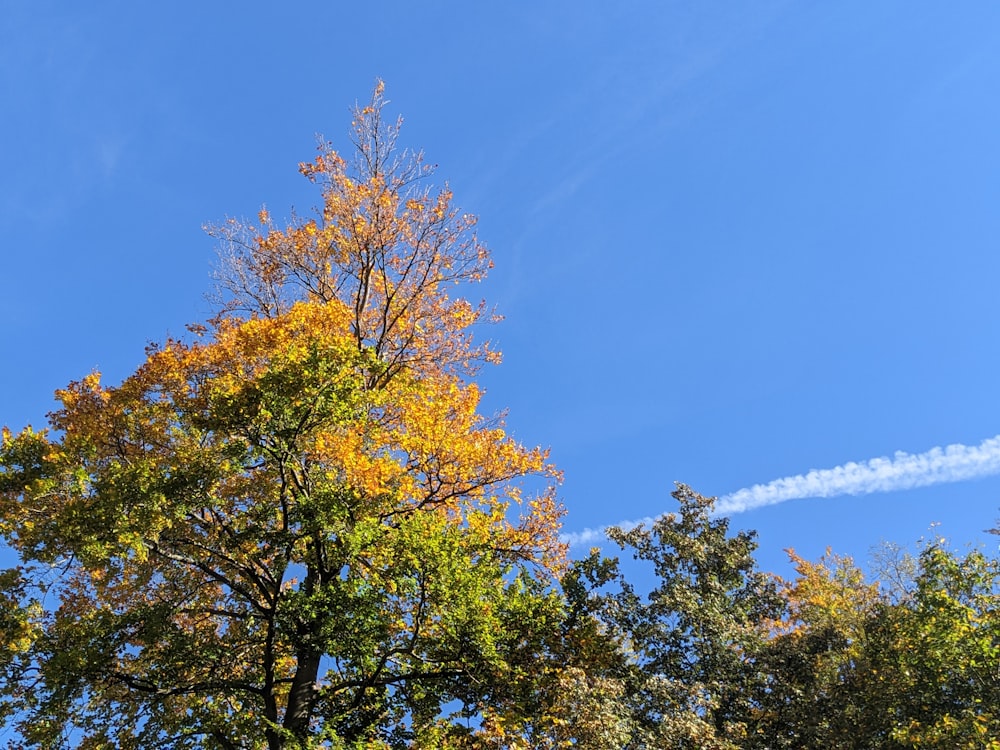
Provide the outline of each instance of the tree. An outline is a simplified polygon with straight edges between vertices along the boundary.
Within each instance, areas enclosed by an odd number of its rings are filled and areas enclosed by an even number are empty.
[[[349,164],[326,143],[302,172],[321,187],[323,203],[314,216],[278,229],[264,209],[255,225],[231,221],[214,231],[225,241],[218,315],[189,341],[172,339],[150,349],[145,364],[118,386],[106,387],[94,373],[62,390],[46,431],[4,432],[0,456],[0,530],[22,562],[0,580],[12,608],[2,627],[6,655],[3,692],[21,708],[12,716],[26,746],[259,748],[352,747],[441,747],[473,740],[478,717],[513,669],[510,644],[530,640],[537,617],[559,605],[550,588],[564,564],[552,483],[559,477],[542,450],[523,447],[505,434],[500,420],[478,413],[479,391],[470,376],[497,354],[472,340],[471,326],[488,316],[484,307],[450,295],[455,283],[479,280],[489,268],[489,255],[473,233],[474,219],[456,212],[447,189],[431,193],[422,156],[395,149],[399,123],[386,123],[381,82],[367,106],[354,108],[354,160]],[[522,478],[542,477],[541,494],[522,499]]]
[[[627,709],[625,676],[631,663],[618,634],[600,619],[601,600],[595,592],[618,578],[617,562],[594,555],[572,563],[562,580],[559,596],[545,600],[537,598],[526,600],[532,608],[520,618],[521,622],[546,624],[511,632],[505,643],[505,660],[514,667],[503,689],[493,693],[480,736],[484,747],[500,750],[565,750],[578,747],[590,750],[621,750],[633,735],[633,721]]]
[[[1000,561],[976,550],[961,556],[945,549],[938,539],[921,550],[913,597],[885,613],[894,648],[883,656],[880,666],[890,679],[895,698],[891,707],[894,739],[903,747],[934,748],[982,748],[1000,750],[1000,608]]]
[[[975,551],[962,556],[946,551],[939,539],[928,544],[917,556],[911,580],[895,578],[888,590],[868,581],[850,559],[831,556],[816,564],[793,556],[799,576],[784,589],[789,611],[761,659],[772,679],[759,697],[753,747],[772,748],[824,747],[851,750],[867,748],[1000,748],[1000,721],[995,708],[1000,702],[1000,620],[996,604],[1000,595],[1000,562]]]
[[[578,570],[590,591],[588,610],[619,652],[620,659],[610,659],[598,674],[621,686],[619,714],[628,718],[628,739],[617,746],[638,750],[657,748],[741,748],[755,687],[767,677],[760,670],[757,657],[764,647],[770,624],[781,612],[774,579],[756,569],[754,533],[728,534],[728,518],[713,518],[714,499],[699,495],[683,484],[672,494],[679,504],[679,511],[662,516],[649,528],[611,529],[609,537],[638,560],[652,565],[659,584],[645,597],[640,596],[620,572],[617,560],[600,561],[594,557]]]
[[[849,749],[887,746],[891,727],[887,721],[886,690],[877,688],[878,675],[870,661],[877,619],[884,603],[878,585],[867,582],[864,575],[851,559],[827,553],[819,562],[810,562],[789,551],[798,576],[783,585],[781,591],[786,606],[783,618],[775,623],[767,644],[759,656],[761,668],[769,677],[754,697],[748,747],[765,749],[815,747]]]

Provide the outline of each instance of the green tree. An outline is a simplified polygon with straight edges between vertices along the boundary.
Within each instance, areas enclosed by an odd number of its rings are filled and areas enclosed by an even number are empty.
[[[94,373],[60,391],[46,431],[4,432],[0,452],[0,530],[22,566],[3,575],[2,690],[20,738],[11,744],[30,747],[350,748],[467,746],[476,741],[479,719],[531,656],[524,649],[562,608],[551,589],[564,564],[552,487],[558,476],[542,450],[524,447],[505,435],[500,420],[480,415],[474,369],[497,355],[470,337],[485,308],[450,295],[455,283],[481,279],[490,260],[473,232],[474,219],[455,211],[448,190],[432,192],[421,156],[395,150],[398,125],[385,120],[381,83],[369,104],[354,111],[354,159],[349,163],[327,145],[302,172],[320,186],[323,201],[316,215],[279,229],[264,210],[255,224],[226,223],[220,314],[189,341],[171,340],[150,349],[146,362],[119,386],[106,387]],[[541,477],[542,494],[522,499],[521,478]]]
[[[957,556],[935,541],[921,551],[913,598],[887,610],[885,614],[893,648],[883,655],[879,665],[889,674],[895,698],[890,708],[893,721],[893,738],[903,747],[934,748],[1000,748],[1000,560],[976,551]]]
[[[911,580],[893,579],[889,589],[868,581],[850,559],[831,556],[812,564],[792,555],[799,575],[783,589],[789,611],[760,659],[770,678],[767,689],[758,695],[751,748],[818,747],[857,750],[868,748],[1000,748],[1000,720],[995,706],[1000,705],[1000,562],[975,551],[963,556],[947,551],[940,542],[931,542],[916,557]]]
[[[659,584],[643,598],[621,573],[616,561],[590,561],[585,571],[591,592],[589,610],[618,648],[622,658],[607,665],[606,677],[620,685],[620,714],[628,718],[629,738],[620,746],[631,749],[674,748],[740,748],[751,711],[750,699],[756,686],[766,677],[759,669],[757,656],[765,644],[769,625],[780,613],[781,602],[772,577],[757,570],[753,555],[756,545],[753,532],[728,533],[728,519],[712,517],[714,499],[703,497],[682,484],[673,493],[680,510],[661,517],[650,528],[612,529],[608,536],[638,560],[651,565]]]
[[[498,750],[561,750],[578,747],[593,750],[620,750],[632,738],[634,722],[626,707],[627,679],[630,661],[619,638],[599,616],[602,606],[597,590],[618,579],[617,563],[594,554],[573,563],[563,579],[559,596],[546,599],[544,610],[540,609],[538,596],[525,600],[530,609],[520,620],[526,623],[546,623],[544,627],[525,628],[519,633],[511,628],[504,645],[505,662],[515,666],[504,688],[493,693],[480,736],[484,746]]]

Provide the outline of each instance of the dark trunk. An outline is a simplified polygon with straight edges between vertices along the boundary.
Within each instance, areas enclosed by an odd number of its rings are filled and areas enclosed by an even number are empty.
[[[292,732],[295,737],[300,738],[304,737],[308,734],[310,721],[317,697],[317,691],[316,687],[322,652],[311,650],[302,650],[297,655],[297,666],[288,697],[288,701],[283,724],[284,728]]]

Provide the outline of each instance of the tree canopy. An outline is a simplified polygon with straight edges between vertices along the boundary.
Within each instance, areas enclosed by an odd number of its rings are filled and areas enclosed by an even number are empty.
[[[672,495],[678,507],[647,527],[609,530],[609,540],[644,569],[647,592],[626,572],[631,564],[598,552],[571,562],[559,537],[558,473],[545,450],[514,441],[498,416],[482,414],[475,374],[500,356],[474,327],[495,317],[487,306],[461,297],[490,270],[490,256],[447,188],[434,188],[422,154],[397,147],[400,120],[389,120],[381,82],[368,103],[353,110],[352,149],[345,157],[326,141],[300,170],[319,190],[319,208],[282,226],[263,208],[254,221],[229,220],[209,230],[222,244],[213,318],[147,349],[144,363],[116,386],[92,372],[59,391],[47,427],[0,435],[0,534],[18,564],[0,572],[0,715],[10,747],[262,749],[775,750],[782,748],[1000,748],[1000,559],[977,549],[960,555],[935,538],[912,556],[888,548],[877,580],[833,552],[815,562],[790,553],[796,573],[789,581],[757,569],[755,536],[716,516],[715,501],[679,484]]]
[[[78,740],[80,747],[258,747],[353,746],[364,741],[400,746],[457,731],[451,718],[479,713],[482,689],[507,672],[502,643],[509,626],[524,631],[525,596],[543,599],[564,563],[553,487],[558,475],[542,449],[524,447],[506,435],[501,421],[478,412],[480,391],[467,377],[496,354],[471,336],[485,309],[453,295],[454,283],[479,280],[489,267],[488,255],[473,233],[474,218],[457,213],[448,190],[432,192],[422,157],[394,149],[398,125],[384,121],[381,83],[368,105],[354,109],[354,155],[350,163],[327,145],[300,171],[321,187],[322,205],[313,216],[279,230],[264,210],[256,224],[225,223],[219,315],[189,341],[170,339],[150,349],[145,364],[118,386],[105,386],[96,372],[62,389],[46,430],[3,434],[0,529],[23,563],[6,574],[6,695],[25,742],[49,748]],[[523,498],[520,479],[539,476],[548,489]]]

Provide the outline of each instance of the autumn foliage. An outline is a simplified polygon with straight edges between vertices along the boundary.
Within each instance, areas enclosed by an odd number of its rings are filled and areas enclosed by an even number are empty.
[[[399,151],[396,142],[402,120],[385,121],[384,86],[379,83],[369,104],[355,109],[352,124],[353,158],[348,161],[324,141],[314,162],[300,164],[300,172],[320,188],[323,202],[316,215],[278,228],[267,209],[260,210],[257,225],[231,221],[209,230],[223,240],[224,254],[218,299],[224,313],[240,312],[270,318],[288,311],[295,302],[305,300],[316,303],[342,302],[351,313],[350,333],[359,349],[367,349],[384,365],[379,377],[388,379],[404,368],[473,372],[477,363],[499,361],[487,343],[474,344],[470,326],[491,316],[486,307],[452,295],[455,285],[482,280],[493,263],[474,232],[477,219],[454,208],[449,188],[433,189],[427,181],[433,171],[420,152]]]
[[[644,593],[618,560],[598,552],[571,562],[559,540],[558,474],[544,449],[522,445],[506,433],[502,419],[482,413],[475,373],[499,357],[476,325],[496,319],[486,306],[461,296],[491,268],[489,255],[447,188],[433,188],[423,155],[398,149],[399,120],[387,121],[381,82],[368,103],[353,110],[352,151],[345,158],[327,142],[300,170],[319,190],[319,208],[280,226],[265,208],[251,221],[230,220],[210,229],[221,245],[214,318],[148,349],[144,363],[120,384],[108,385],[94,372],[60,390],[46,428],[0,436],[0,533],[19,564],[0,573],[0,717],[8,747],[403,750],[710,750],[1000,748],[1000,560],[977,550],[959,556],[935,538],[914,555],[887,556],[881,580],[833,553],[814,563],[791,553],[794,575],[787,581],[756,568],[754,535],[715,515],[714,501],[678,484],[675,509],[647,527],[609,530],[609,539],[654,582]]]
[[[10,581],[25,614],[9,626],[10,672],[7,689],[25,741],[47,747],[77,736],[83,746],[295,747],[318,743],[413,742],[450,732],[448,703],[476,713],[480,688],[503,675],[503,634],[529,579],[550,588],[564,563],[552,486],[558,476],[543,450],[523,447],[505,434],[502,422],[479,413],[479,388],[467,378],[479,364],[497,360],[491,348],[474,342],[472,328],[485,309],[453,295],[456,284],[479,280],[489,267],[488,255],[473,233],[474,219],[454,210],[448,190],[430,191],[423,159],[394,149],[397,126],[384,123],[381,83],[369,104],[354,111],[355,161],[350,165],[327,145],[302,172],[320,186],[323,204],[314,217],[277,229],[265,210],[251,226],[230,222],[218,230],[225,242],[220,314],[191,341],[168,340],[150,350],[145,364],[118,386],[105,386],[94,373],[60,391],[48,430],[4,435],[0,498],[3,531],[34,582]],[[541,477],[543,492],[523,497],[520,479]]]

